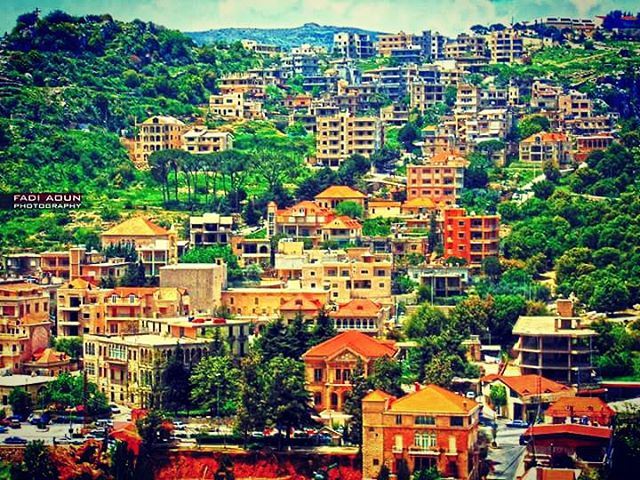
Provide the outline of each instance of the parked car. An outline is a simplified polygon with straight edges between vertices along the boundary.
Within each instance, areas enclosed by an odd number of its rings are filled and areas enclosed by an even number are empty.
[[[112,414],[117,414],[121,413],[121,411],[118,405],[112,403],[109,406],[110,409]]]
[[[476,393],[472,391],[467,391],[465,397],[471,399],[475,399],[476,397]]]
[[[8,427],[7,427],[3,425],[1,426],[0,427],[0,433],[7,433],[9,431]]]
[[[10,421],[10,427],[14,429],[18,429],[21,428],[21,423],[17,418],[16,420],[15,418]]]
[[[177,430],[185,430],[186,426],[186,425],[184,422],[175,420],[173,422],[174,429]]]
[[[27,440],[21,437],[15,436],[10,436],[4,439],[4,444],[23,445],[27,443],[28,443]]]
[[[496,423],[495,420],[481,415],[479,421],[480,425],[483,426],[487,427],[491,427]]]
[[[95,423],[98,428],[102,428],[113,427],[113,420],[109,419],[97,419]]]
[[[506,424],[507,427],[512,428],[526,428],[529,426],[528,423],[522,420],[518,419],[516,419]]]

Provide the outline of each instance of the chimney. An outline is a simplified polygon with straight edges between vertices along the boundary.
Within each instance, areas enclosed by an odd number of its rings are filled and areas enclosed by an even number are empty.
[[[419,392],[421,389],[421,384],[418,382],[414,382],[414,388],[415,392]]]
[[[574,307],[572,299],[558,299],[556,302],[556,308],[557,312],[560,317],[574,317]]]

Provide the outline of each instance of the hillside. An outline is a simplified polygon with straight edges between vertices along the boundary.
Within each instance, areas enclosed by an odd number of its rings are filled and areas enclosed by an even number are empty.
[[[73,191],[85,194],[84,204],[88,211],[79,211],[71,217],[85,217],[95,222],[118,219],[117,202],[124,202],[132,207],[161,205],[160,194],[149,179],[148,174],[136,172],[118,138],[123,132],[132,135],[134,123],[154,114],[174,115],[187,120],[199,113],[198,105],[205,103],[218,78],[225,73],[244,70],[260,65],[260,57],[236,44],[197,47],[192,40],[180,32],[142,21],[124,22],[114,20],[110,15],[71,16],[59,10],[42,17],[36,12],[20,15],[12,31],[0,41],[0,159],[0,192],[41,191]],[[24,212],[0,211],[0,247],[43,247],[66,241],[84,241],[82,227],[70,223],[70,216],[64,212]]]
[[[205,45],[220,41],[229,43],[246,39],[254,40],[260,43],[276,45],[286,49],[306,43],[325,47],[329,49],[332,45],[334,33],[347,31],[352,33],[369,34],[374,41],[380,33],[383,33],[352,27],[325,26],[314,23],[307,23],[299,27],[266,29],[256,28],[227,28],[196,32],[186,32],[187,35],[200,45]]]

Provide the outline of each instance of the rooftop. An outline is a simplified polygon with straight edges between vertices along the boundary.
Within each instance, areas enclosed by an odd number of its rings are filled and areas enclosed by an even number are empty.
[[[303,356],[303,358],[316,357],[324,358],[333,356],[346,349],[350,350],[365,358],[377,358],[387,356],[391,357],[397,352],[394,344],[377,340],[365,334],[358,331],[346,331],[309,349]]]
[[[350,198],[366,198],[366,195],[359,191],[347,186],[334,186],[329,187],[314,197],[317,199]]]
[[[417,391],[400,398],[393,402],[390,406],[389,411],[394,412],[406,412],[442,414],[468,414],[480,405],[473,400],[464,397],[434,384],[430,384],[421,388]]]
[[[381,308],[379,304],[369,299],[354,299],[349,302],[339,306],[338,310],[330,313],[330,317],[335,318],[371,317],[377,316]]]
[[[608,404],[598,397],[565,397],[556,401],[546,410],[545,415],[549,416],[562,417],[572,416],[576,417],[589,416],[595,414],[613,415],[615,412]]]
[[[0,388],[5,387],[3,388],[23,387],[33,385],[38,385],[54,381],[56,377],[50,376],[41,376],[31,375],[15,374],[17,375],[0,376]]]
[[[531,435],[538,437],[547,436],[580,436],[594,438],[607,439],[611,438],[613,432],[611,428],[606,427],[577,424],[537,424],[537,425],[529,427],[524,434],[528,436]]]
[[[596,336],[596,331],[586,328],[581,328],[575,324],[582,320],[578,317],[539,316],[520,316],[513,327],[513,335],[520,335],[560,336],[570,336],[574,337],[583,336]],[[572,325],[576,325],[577,328],[561,328],[561,319],[567,320],[571,320]]]
[[[492,375],[481,379],[484,381],[500,381],[517,393],[522,396],[526,396],[564,392],[571,392],[572,388],[541,376],[533,375],[503,376]]]
[[[121,223],[102,233],[102,236],[150,236],[167,235],[169,232],[165,229],[142,217],[133,217]]]

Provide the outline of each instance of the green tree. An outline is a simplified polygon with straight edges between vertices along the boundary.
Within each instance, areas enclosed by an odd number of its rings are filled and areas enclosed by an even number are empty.
[[[430,362],[425,367],[425,383],[438,385],[445,388],[450,388],[455,374],[453,363],[454,363],[454,357],[448,353],[441,352],[434,355]]]
[[[52,458],[48,448],[42,440],[35,440],[27,443],[24,453],[23,462],[12,469],[12,473],[11,478],[23,480],[31,479],[34,480],[58,480],[59,476],[58,470]]]
[[[237,410],[240,373],[238,368],[234,366],[232,360],[228,357],[219,357],[209,356],[202,359],[195,367],[190,377],[191,389],[191,399],[194,404],[207,409],[216,417],[233,415]]]
[[[496,257],[486,257],[482,263],[482,267],[483,273],[493,281],[496,281],[499,277],[501,273],[501,267],[499,259]]]
[[[339,168],[337,173],[339,182],[345,185],[352,186],[356,184],[359,179],[370,171],[371,167],[371,163],[369,159],[359,154],[354,154],[343,161]]]
[[[594,284],[593,293],[588,301],[589,307],[597,311],[611,313],[627,308],[630,304],[630,296],[629,291],[623,280],[612,275],[607,275],[601,276],[599,275]]]
[[[489,397],[493,406],[496,407],[497,413],[501,413],[502,407],[506,406],[507,402],[507,395],[506,388],[502,385],[492,385],[490,389],[490,393]]]
[[[266,402],[267,400],[263,376],[261,370],[262,358],[252,351],[249,355],[241,360],[239,388],[238,409],[236,417],[236,426],[243,435],[245,445],[250,431],[263,431],[267,419],[266,408]]]
[[[316,345],[324,341],[334,337],[337,333],[332,320],[329,316],[329,313],[323,308],[318,314],[314,326],[311,331],[310,346]]]
[[[336,205],[335,212],[339,215],[347,216],[353,218],[362,218],[364,213],[363,207],[359,204],[353,201],[342,201]]]
[[[114,480],[135,480],[136,464],[136,457],[133,451],[129,447],[126,442],[120,441],[116,441],[111,450],[110,454],[111,462],[111,466],[110,470]]]
[[[298,428],[311,423],[311,411],[309,394],[306,387],[304,364],[297,360],[280,356],[269,360],[262,371],[264,380],[267,418],[281,430],[286,431],[287,440],[293,428]]]
[[[174,353],[168,361],[162,373],[161,379],[163,392],[162,397],[162,405],[165,410],[172,411],[177,415],[177,411],[188,406],[190,393],[189,372],[183,362],[184,350],[178,345]]]
[[[371,384],[365,376],[363,363],[359,360],[353,372],[350,380],[352,387],[348,394],[343,406],[344,412],[351,416],[348,428],[348,437],[351,442],[357,445],[361,448],[362,444],[362,400],[367,395],[371,388]]]
[[[23,387],[17,387],[12,389],[8,397],[8,401],[14,415],[20,415],[25,416],[30,414],[33,407],[33,403],[30,395]]]
[[[547,131],[550,129],[550,125],[549,120],[545,117],[538,115],[533,115],[523,119],[518,123],[517,128],[518,136],[521,140],[527,138],[532,135],[543,131]]]
[[[401,387],[401,378],[403,373],[401,363],[397,360],[384,356],[375,360],[372,373],[369,378],[369,383],[372,388],[381,390],[398,397],[403,395],[403,391]]]
[[[291,358],[298,359],[307,351],[310,345],[311,333],[309,330],[308,325],[301,312],[297,312],[294,318],[287,327],[287,334]]]
[[[76,360],[82,357],[83,353],[83,343],[81,337],[57,337],[53,343],[53,347],[57,350],[65,353],[71,358]]]
[[[404,323],[403,328],[405,335],[410,339],[418,339],[440,334],[446,327],[448,321],[442,310],[425,304],[420,306]]]
[[[620,412],[616,415],[616,427],[614,431],[613,444],[613,456],[611,470],[611,478],[628,478],[630,472],[637,472],[640,468],[640,410],[636,408]]]
[[[398,140],[402,143],[404,147],[407,151],[411,151],[415,148],[413,144],[416,140],[420,139],[420,131],[413,122],[407,122],[400,130],[398,133]]]

